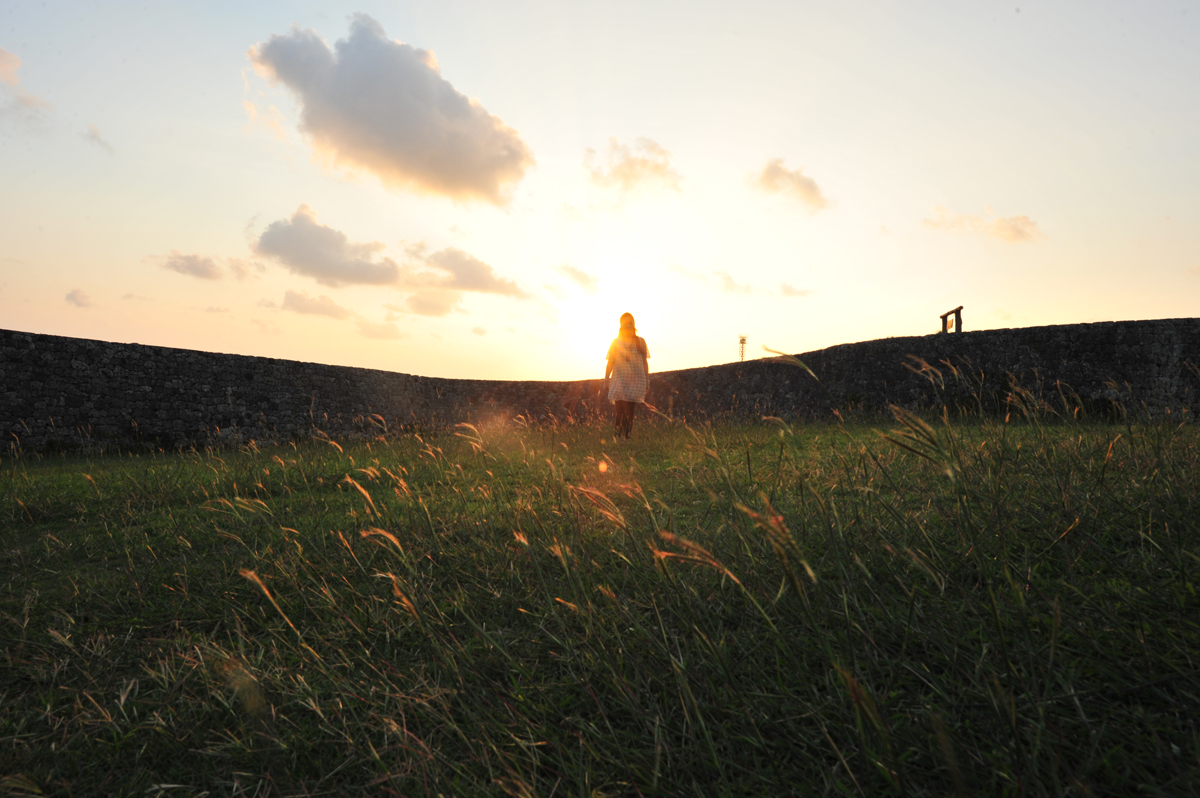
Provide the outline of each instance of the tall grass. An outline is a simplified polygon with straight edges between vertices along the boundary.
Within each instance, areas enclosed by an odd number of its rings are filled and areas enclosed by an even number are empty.
[[[0,462],[3,586],[0,590],[0,792],[57,795],[978,795],[1183,795],[1195,793],[1200,769],[1198,640],[1197,430],[1164,422],[1101,424],[1051,417],[1033,406],[1006,421],[922,419],[901,410],[890,423],[791,426],[780,420],[699,428],[663,421],[639,425],[633,443],[616,443],[606,426],[496,424],[350,445],[318,440],[302,445],[71,460],[23,457]]]

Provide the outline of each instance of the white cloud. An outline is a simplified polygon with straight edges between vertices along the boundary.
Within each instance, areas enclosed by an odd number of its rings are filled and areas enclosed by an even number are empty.
[[[12,53],[0,48],[0,121],[9,118],[24,122],[38,122],[42,117],[44,112],[51,104],[36,97],[21,89],[18,71],[22,62],[20,58]]]
[[[555,268],[557,271],[570,279],[582,288],[586,294],[591,295],[597,293],[599,281],[597,277],[570,265],[563,265]]]
[[[0,82],[15,88],[19,83],[19,78],[17,74],[21,61],[19,57],[12,53],[0,48]]]
[[[402,267],[394,259],[381,255],[386,246],[380,242],[352,243],[344,233],[317,222],[315,212],[308,206],[302,204],[290,220],[281,220],[270,224],[253,246],[257,254],[273,258],[294,273],[312,277],[322,284],[335,287],[351,284],[385,285],[410,293],[404,305],[387,305],[393,312],[442,317],[460,308],[464,292],[487,293],[527,300],[531,296],[514,281],[498,275],[490,265],[464,251],[451,247],[428,254],[424,243],[406,247],[407,262]]]
[[[677,264],[673,264],[668,267],[669,271],[679,274],[690,279],[702,282],[707,282],[707,277],[701,273],[686,268]]]
[[[253,246],[257,254],[275,259],[294,273],[315,278],[319,283],[332,287],[353,284],[383,285],[396,283],[400,273],[398,264],[390,258],[376,256],[386,247],[380,242],[360,243],[350,242],[344,233],[317,222],[315,212],[307,204],[301,204],[290,220],[282,220],[271,223]]]
[[[405,310],[412,313],[429,316],[444,316],[459,308],[461,301],[462,293],[455,291],[429,290],[415,293],[407,297]]]
[[[945,207],[935,205],[933,218],[922,220],[927,227],[944,230],[979,233],[993,237],[1009,243],[1027,242],[1045,237],[1036,223],[1026,215],[992,218],[985,218],[975,215],[957,215],[952,213]],[[995,216],[989,209],[984,209],[989,216]]]
[[[498,276],[490,265],[456,248],[447,248],[426,256],[423,244],[407,248],[407,252],[415,265],[409,264],[402,270],[398,284],[401,289],[414,292],[407,298],[403,311],[428,316],[443,316],[461,308],[463,292],[488,293],[526,300],[531,296],[512,280]]]
[[[359,319],[357,323],[360,333],[365,337],[373,339],[386,340],[400,339],[406,336],[399,331],[394,324],[385,322],[381,323],[377,323]]]
[[[721,291],[728,293],[754,293],[758,290],[749,285],[737,283],[727,271],[714,271],[713,273],[718,279],[719,287]]]
[[[723,293],[740,294],[768,294],[784,297],[806,297],[812,292],[807,289],[798,289],[787,283],[782,283],[778,290],[765,289],[751,284],[738,282],[729,271],[711,271],[711,276],[687,269],[678,265],[672,265],[669,270],[699,283],[716,288]]]
[[[106,151],[110,154],[115,154],[115,151],[111,144],[102,137],[96,125],[92,124],[88,124],[86,133],[81,134],[84,139]]]
[[[255,103],[250,100],[243,100],[243,106],[248,118],[247,130],[251,130],[260,125],[264,127],[278,140],[284,142],[289,141],[283,127],[283,114],[273,105],[269,105],[266,113],[261,112]]]
[[[227,273],[218,263],[218,258],[196,255],[186,255],[173,250],[169,255],[162,257],[161,266],[165,269],[201,279],[214,280],[224,279]],[[229,272],[240,281],[266,270],[261,263],[237,258],[224,258]]]
[[[224,276],[224,272],[212,258],[195,255],[185,255],[174,251],[164,258],[161,264],[163,268],[185,275],[208,280],[219,280]]]
[[[76,288],[67,293],[64,300],[69,304],[82,308],[91,307],[93,303],[89,296],[80,289]]]
[[[755,184],[762,190],[774,193],[783,193],[801,201],[814,211],[827,207],[827,202],[816,182],[804,174],[802,168],[789,170],[784,167],[782,158],[769,160],[757,179]]]
[[[265,266],[257,261],[248,261],[237,258],[227,258],[226,261],[230,270],[236,278],[240,281],[244,280],[256,273],[261,273],[265,271]]]
[[[487,330],[482,327],[477,326],[471,329],[471,331],[474,334],[478,336],[484,336],[487,334]]]
[[[434,54],[388,38],[381,24],[363,13],[352,16],[349,36],[331,47],[313,30],[292,29],[288,34],[272,36],[268,41],[252,48],[247,55],[261,73],[288,86],[301,103],[301,130],[308,135],[316,153],[341,166],[372,172],[386,185],[465,199],[483,199],[502,204],[506,188],[519,181],[534,158],[517,133],[474,101],[463,95],[442,77]]]
[[[657,186],[679,191],[682,176],[670,165],[671,153],[649,138],[640,137],[632,147],[622,144],[614,137],[609,139],[609,146],[603,163],[598,163],[597,152],[591,149],[586,150],[584,163],[593,182],[601,186],[615,188],[627,193],[642,187]]]
[[[230,312],[229,308],[225,307],[215,306],[210,306],[205,308],[205,313],[226,313]]]
[[[491,266],[456,248],[446,248],[426,258],[424,264],[444,274],[431,277],[427,274],[405,274],[405,281],[414,286],[461,290],[497,294],[519,298],[528,298],[528,294],[511,280],[498,277]]]
[[[352,311],[336,304],[331,298],[323,295],[315,298],[302,291],[298,292],[287,290],[281,305],[282,309],[309,315],[321,315],[339,319],[345,319],[354,315]]]

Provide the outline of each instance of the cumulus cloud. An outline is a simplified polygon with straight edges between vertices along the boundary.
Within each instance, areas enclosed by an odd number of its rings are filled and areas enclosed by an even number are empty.
[[[632,147],[622,144],[614,137],[609,139],[609,146],[602,160],[593,149],[586,150],[584,164],[593,182],[604,187],[617,188],[626,194],[642,187],[657,186],[679,191],[682,176],[671,166],[671,153],[649,138],[640,137]]]
[[[393,312],[442,317],[459,308],[465,292],[486,293],[526,300],[531,296],[513,280],[500,276],[490,265],[464,251],[451,247],[429,254],[423,244],[407,247],[404,266],[382,253],[386,246],[380,242],[354,243],[342,232],[319,223],[313,210],[302,204],[290,219],[272,222],[252,246],[257,254],[272,258],[294,273],[312,277],[322,284],[335,287],[351,284],[385,285],[410,294],[404,304],[387,306]]]
[[[820,188],[814,180],[803,173],[803,169],[788,170],[784,167],[782,158],[777,158],[769,161],[757,178],[756,186],[767,192],[785,194],[801,201],[813,211],[827,207],[827,201],[823,195]]]
[[[582,288],[587,295],[595,294],[598,289],[598,278],[595,276],[569,265],[563,265],[555,268],[557,271],[570,279]]]
[[[975,215],[965,215],[953,214],[946,207],[935,206],[933,218],[928,218],[922,221],[928,227],[944,230],[979,233],[993,237],[1009,243],[1018,243],[1030,241],[1045,237],[1036,223],[1026,215],[991,218],[986,218]],[[994,216],[990,210],[984,209],[989,217]]]
[[[93,303],[89,296],[80,289],[74,289],[65,295],[65,301],[69,304],[82,308],[91,307]]]
[[[280,220],[270,224],[254,245],[255,252],[260,255],[273,258],[294,273],[314,278],[320,283],[332,287],[353,284],[383,285],[396,283],[400,273],[399,265],[390,258],[377,256],[386,246],[379,242],[360,243],[350,242],[344,233],[319,223],[312,208],[302,203],[289,220]]]
[[[0,48],[0,120],[7,118],[30,122],[37,121],[51,104],[21,89],[18,71],[22,60],[12,53]]]
[[[88,124],[86,133],[81,134],[85,140],[101,148],[110,154],[115,154],[115,151],[111,144],[102,137],[96,125],[92,124]]]
[[[521,299],[529,299],[531,295],[510,279],[500,277],[491,266],[467,253],[455,248],[447,248],[426,256],[423,244],[407,249],[411,262],[402,270],[398,283],[399,289],[413,291],[402,308],[391,306],[396,311],[428,316],[444,316],[460,308],[464,292],[487,293]]]
[[[787,283],[782,283],[780,289],[780,293],[782,296],[795,297],[807,297],[811,292],[809,289],[798,289]]]
[[[219,280],[224,276],[224,272],[212,258],[195,255],[187,255],[174,251],[162,260],[162,268],[185,275],[208,280]]]
[[[405,273],[405,281],[408,285],[497,294],[519,298],[528,298],[528,294],[511,280],[499,277],[491,266],[456,248],[446,248],[427,257],[423,262],[440,274]]]
[[[357,322],[360,334],[367,338],[383,340],[388,340],[397,339],[405,337],[396,327],[394,324],[385,322],[378,323],[360,319]]]
[[[326,316],[337,319],[345,319],[355,314],[348,309],[338,305],[329,297],[322,295],[315,298],[302,291],[298,292],[287,290],[280,308],[302,314]]]
[[[520,136],[477,102],[464,96],[442,77],[434,53],[389,39],[380,23],[363,13],[352,16],[349,35],[331,47],[313,30],[293,29],[252,48],[247,55],[260,73],[287,86],[301,104],[301,129],[310,139],[316,153],[341,166],[369,171],[387,185],[464,199],[482,199],[502,204],[506,187],[518,182],[535,160]]]

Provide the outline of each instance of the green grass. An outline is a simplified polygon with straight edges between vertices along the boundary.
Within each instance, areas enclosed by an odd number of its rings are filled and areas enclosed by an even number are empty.
[[[1197,489],[1200,431],[1192,424],[970,421],[930,423],[902,414],[898,423],[858,424],[791,427],[772,421],[703,428],[641,422],[626,445],[601,426],[499,427],[373,441],[83,459],[15,457],[0,463],[0,794],[95,795],[1053,795],[1194,795],[1200,782]]]

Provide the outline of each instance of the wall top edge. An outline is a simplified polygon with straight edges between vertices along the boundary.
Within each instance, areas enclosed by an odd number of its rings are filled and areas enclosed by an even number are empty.
[[[571,385],[598,381],[597,378],[578,380],[508,380],[432,377],[379,369],[248,355],[207,351],[129,342],[117,342],[14,330],[0,329],[0,344],[6,339],[23,339],[30,343],[45,339],[102,347],[113,346],[176,355],[184,354],[211,357],[236,358],[251,363],[275,363],[297,367],[312,367],[338,369],[359,373],[406,377],[410,379],[438,383],[474,383],[482,385],[502,385],[514,383],[537,383],[547,385]],[[949,341],[963,337],[975,338],[994,334],[1020,332],[1029,333],[1040,330],[1053,333],[1071,329],[1084,330],[1091,328],[1136,327],[1151,325],[1177,326],[1188,325],[1200,326],[1200,318],[1181,317],[1141,320],[1104,321],[964,331],[960,333],[935,333],[913,336],[895,336],[838,344],[818,350],[796,353],[797,357],[812,357],[821,353],[874,344],[898,344],[944,338]],[[675,375],[683,373],[771,364],[772,357],[766,356],[754,360],[736,361],[658,372],[659,375]]]

